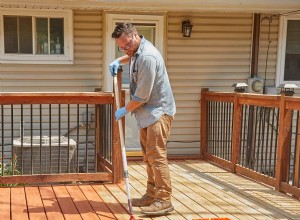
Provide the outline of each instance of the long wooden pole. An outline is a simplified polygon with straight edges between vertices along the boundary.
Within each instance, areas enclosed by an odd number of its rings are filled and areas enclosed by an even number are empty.
[[[125,145],[123,129],[122,123],[122,119],[119,119],[118,122],[119,134],[121,146],[122,159],[124,172],[125,182],[127,195],[129,210],[131,217],[133,216],[133,211],[132,207],[130,191],[129,182],[129,176],[127,162]],[[120,102],[119,93],[117,76],[114,76],[113,78],[114,86],[114,90],[116,102],[116,106],[118,110],[120,107]]]

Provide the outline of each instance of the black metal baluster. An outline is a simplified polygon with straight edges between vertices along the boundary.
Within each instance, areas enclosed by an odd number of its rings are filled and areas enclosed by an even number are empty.
[[[270,146],[270,154],[269,161],[268,170],[270,171],[269,176],[275,177],[274,176],[274,171],[272,165],[272,157],[274,140],[273,137],[274,139],[274,132],[278,132],[275,129],[274,125],[275,113],[275,109],[272,109],[272,116],[271,129]],[[276,143],[276,140],[275,141]]]
[[[243,138],[241,140],[241,144],[240,157],[241,161],[240,162],[239,161],[240,165],[245,166],[245,162],[244,164],[245,158],[245,148],[246,144],[245,143],[247,139],[246,137],[247,121],[247,116],[246,118],[248,106],[246,104],[246,108],[243,104],[242,111],[242,136]]]
[[[15,164],[14,149],[14,143],[13,145],[14,141],[14,107],[15,106],[11,105],[11,144],[12,142],[11,151],[11,161],[12,175],[16,174],[15,173]],[[4,146],[1,147],[4,148]]]
[[[21,144],[21,173],[23,176],[24,172],[24,162],[23,149],[24,133],[24,117],[23,113],[24,109],[23,108],[23,104],[21,104],[21,120],[20,125],[21,129],[20,132],[21,138],[20,136]]]
[[[88,109],[89,111],[88,104],[86,104],[86,135],[85,140],[86,144],[85,153],[86,159],[85,157],[86,167],[86,173],[88,173],[88,162],[89,164],[88,155],[88,135],[89,131],[88,133],[89,127],[89,114]]]
[[[231,104],[226,102],[225,105],[225,110],[224,112],[225,116],[224,121],[225,119],[224,130],[225,133],[224,134],[225,145],[224,158],[225,160],[229,160],[229,156],[228,153],[230,146],[229,147],[230,138],[229,140],[230,126],[230,114],[229,116],[230,112],[229,111],[230,105]]]
[[[31,176],[33,173],[33,106],[31,103],[30,108],[30,145],[31,151],[30,149],[31,155],[30,155],[31,157]]]
[[[287,170],[287,174],[286,183],[290,184],[289,183],[289,182],[291,174],[291,166],[293,166],[292,161],[293,163],[292,157],[291,159],[292,155],[292,151],[291,146],[292,148],[292,143],[293,137],[292,139],[293,133],[293,122],[294,114],[294,110],[292,110],[291,120],[292,124],[291,122],[291,126],[290,130],[291,128],[290,137],[290,141],[289,145],[290,149],[288,149],[290,153],[288,161],[288,166],[287,164],[288,169]]]
[[[258,127],[258,129],[256,129],[258,135],[256,135],[257,139],[255,141],[255,146],[254,150],[255,154],[255,158],[254,158],[256,165],[252,168],[256,171],[258,171],[259,163],[259,157],[260,143],[260,139],[261,119],[260,115],[261,113],[261,109],[262,108],[258,107],[256,109],[256,127]]]
[[[213,130],[212,134],[213,138],[212,141],[213,141],[212,150],[212,154],[215,155],[216,155],[216,136],[217,138],[216,133],[217,133],[216,130],[216,113],[217,115],[216,110],[216,102],[212,102],[213,106],[213,113],[212,115],[213,119],[212,117],[213,123]]]
[[[261,134],[261,153],[260,157],[261,155],[260,168],[260,172],[264,174],[265,174],[265,167],[263,166],[264,162],[264,154],[265,150],[264,152],[265,146],[265,132],[266,116],[266,109],[268,108],[264,107],[261,107],[263,111],[262,112],[261,121],[262,125]]]
[[[217,130],[216,128],[217,133],[217,137],[216,137],[217,139],[216,146],[217,144],[216,149],[216,156],[220,157],[220,102],[216,102],[216,122]]]
[[[50,160],[49,165],[50,163],[50,174],[52,174],[52,107],[50,103],[49,106],[49,154]]]
[[[232,139],[233,127],[233,123],[234,109],[234,105],[235,104],[231,103],[230,108],[230,131],[229,135],[230,143],[230,148],[228,150],[228,160],[231,161],[232,153]]]
[[[80,114],[79,109],[80,111],[80,106],[78,103],[77,105],[77,128],[76,130],[77,138],[76,142],[77,140],[77,159],[76,157],[77,161],[77,173],[79,173],[79,143],[80,145],[79,140],[79,126],[80,128],[79,119],[80,121],[79,116]]]
[[[265,175],[268,175],[269,177],[270,171],[267,167],[268,158],[272,156],[269,153],[269,141],[270,125],[270,108],[266,108],[267,115],[265,119],[267,126],[266,136],[265,143],[266,141],[265,147],[266,145],[265,150],[266,148],[265,152],[264,167],[265,171]]]
[[[42,144],[43,139],[42,138],[42,106],[40,103],[39,107],[40,105],[39,111],[40,109],[40,140],[39,138],[40,142],[40,174],[44,173],[42,171],[42,146],[43,142]],[[45,166],[46,168],[46,163]]]
[[[212,120],[212,116],[211,109],[212,109],[211,105],[211,101],[207,101],[207,115],[208,113],[207,118],[208,118],[207,123],[207,134],[208,132],[207,137],[207,153],[211,153],[211,142],[212,126],[211,122]],[[206,119],[201,119],[204,120]]]
[[[70,104],[68,104],[67,107],[67,139],[68,143],[67,152],[67,172],[70,173],[70,162],[71,164],[70,157],[70,132],[69,134],[70,130]]]
[[[60,175],[61,171],[61,104],[58,104],[58,172]]]
[[[273,163],[274,165],[273,164],[274,168],[274,176],[276,176],[276,159],[277,155],[278,141],[277,142],[278,138],[279,133],[278,135],[279,128],[278,130],[279,126],[279,117],[278,117],[280,113],[280,109],[278,107],[277,111],[276,124],[276,128],[277,128],[275,140],[276,140],[275,143],[275,147]]]

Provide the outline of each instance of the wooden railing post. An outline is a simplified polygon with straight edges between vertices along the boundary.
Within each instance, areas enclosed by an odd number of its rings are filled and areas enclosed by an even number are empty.
[[[207,101],[205,98],[206,92],[210,90],[207,88],[202,88],[201,91],[201,122],[200,126],[201,132],[201,140],[200,145],[201,143],[200,150],[200,156],[202,159],[204,158],[206,153],[207,153],[207,131]]]
[[[232,156],[231,160],[232,164],[232,172],[236,172],[236,164],[238,164],[240,160],[241,139],[242,121],[242,105],[240,105],[238,99],[239,95],[240,94],[236,93],[234,99],[234,109],[233,120],[232,139]]]
[[[298,129],[297,134],[297,138],[295,158],[295,163],[294,180],[294,186],[299,187],[299,183],[300,167],[300,128],[299,130],[300,126],[300,118],[298,115],[297,120],[298,120],[297,123]]]
[[[285,95],[281,94],[280,104],[279,123],[278,146],[277,150],[276,167],[276,173],[275,188],[277,191],[281,191],[280,186],[281,186],[281,182],[286,182],[288,179],[288,174],[291,146],[290,147],[291,141],[291,132],[292,126],[291,128],[292,120],[292,110],[289,110],[285,108]]]
[[[118,124],[115,118],[116,104],[116,100],[114,100],[114,105],[112,115],[113,113],[112,121],[113,119],[113,150],[112,154],[113,174],[113,183],[118,183],[124,178],[123,165],[122,160],[121,147],[119,131]],[[119,68],[117,77],[118,77],[119,96],[120,98],[121,96],[121,89],[122,77],[122,69],[120,69]],[[122,98],[120,101],[120,106],[122,106]]]

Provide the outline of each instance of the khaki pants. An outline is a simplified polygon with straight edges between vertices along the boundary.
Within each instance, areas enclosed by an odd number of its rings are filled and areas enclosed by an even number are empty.
[[[167,115],[163,115],[157,122],[147,127],[140,130],[140,139],[144,161],[146,163],[148,179],[147,184],[147,188],[146,195],[155,198],[156,200],[167,201],[171,201],[171,191],[172,193],[170,175],[167,158],[167,151],[166,147],[168,136],[169,138],[171,124],[174,118]]]

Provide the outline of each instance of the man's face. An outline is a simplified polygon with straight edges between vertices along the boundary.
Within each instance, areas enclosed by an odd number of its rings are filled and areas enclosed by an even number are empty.
[[[133,57],[138,47],[137,46],[136,35],[135,33],[131,35],[122,34],[121,37],[120,37],[116,39],[116,43],[118,46],[120,51],[124,51],[128,56]]]

